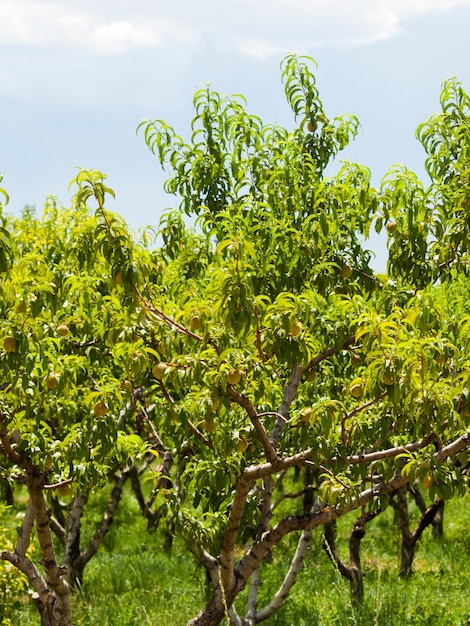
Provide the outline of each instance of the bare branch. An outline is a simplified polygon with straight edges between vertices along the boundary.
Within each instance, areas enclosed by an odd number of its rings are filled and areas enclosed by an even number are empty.
[[[262,537],[260,541],[256,542],[245,556],[240,560],[235,569],[237,584],[241,588],[252,573],[263,561],[271,549],[287,534],[294,531],[311,530],[316,527],[326,524],[335,520],[349,512],[363,506],[382,493],[388,494],[409,482],[410,476],[397,475],[385,483],[379,483],[364,491],[356,497],[352,498],[345,503],[343,507],[327,507],[317,512],[294,516],[288,516],[283,519]]]
[[[231,399],[244,409],[249,417],[255,429],[259,439],[265,451],[267,459],[272,463],[278,459],[273,445],[269,438],[265,429],[259,418],[259,416],[255,408],[247,397],[237,391],[232,385],[228,384],[227,387],[227,392]]]
[[[467,431],[466,433],[456,440],[452,442],[446,446],[442,447],[438,452],[434,454],[434,457],[437,462],[441,462],[450,456],[457,454],[468,447],[469,447],[470,443],[470,431]]]
[[[289,380],[285,389],[283,399],[277,411],[278,417],[270,434],[270,439],[274,448],[278,445],[283,428],[289,414],[291,404],[296,398],[302,375],[302,370],[299,365],[296,365],[293,370],[289,378]]]
[[[16,452],[9,441],[7,432],[4,426],[0,431],[0,451],[14,464],[20,467],[23,467],[23,459],[21,455]],[[4,416],[0,412],[0,424],[3,423]]]
[[[28,547],[30,542],[31,533],[34,525],[34,513],[31,498],[28,503],[27,509],[25,514],[19,535],[15,552],[20,556],[25,556]]]
[[[304,530],[301,534],[295,553],[288,571],[280,587],[273,597],[270,603],[262,609],[257,612],[255,618],[255,624],[265,620],[275,613],[282,605],[289,595],[292,588],[296,581],[304,561],[310,541],[312,532],[311,530]]]
[[[50,526],[51,530],[63,546],[65,545],[66,539],[66,530],[56,518],[51,516],[50,519]]]
[[[160,309],[159,309],[145,299],[140,291],[137,286],[134,285],[134,288],[139,298],[145,309],[154,315],[158,317],[170,326],[177,330],[180,333],[197,340],[198,341],[203,341],[203,338],[187,328],[166,314]]]
[[[279,497],[274,503],[272,507],[273,510],[277,508],[284,499],[295,499],[304,495],[308,492],[314,491],[314,486],[310,484],[305,487],[295,492],[283,492]]]
[[[36,567],[26,556],[18,554],[17,552],[11,553],[7,551],[2,551],[0,554],[1,559],[9,562],[19,570],[25,574],[30,584],[37,593],[42,597],[47,596],[48,590],[46,582],[44,578]]]
[[[73,500],[72,506],[68,515],[66,540],[65,544],[64,565],[72,565],[74,557],[80,549],[80,538],[81,518],[83,513],[83,509],[87,499],[85,494],[78,494]]]
[[[129,469],[117,477],[109,498],[107,505],[100,522],[95,532],[88,545],[80,556],[84,564],[88,563],[91,558],[95,555],[110,527],[114,519],[114,516],[121,498],[124,485],[129,476]]]
[[[330,347],[325,350],[310,361],[306,367],[302,371],[302,375],[317,365],[334,354],[342,350],[346,349],[353,344],[355,340],[355,336],[350,336],[345,339],[341,347],[340,348],[334,347]]]

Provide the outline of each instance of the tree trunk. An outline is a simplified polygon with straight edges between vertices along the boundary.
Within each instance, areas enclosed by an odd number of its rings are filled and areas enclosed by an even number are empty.
[[[50,514],[46,507],[43,492],[43,474],[35,467],[31,466],[27,468],[27,485],[30,496],[41,554],[40,564],[44,567],[46,587],[39,595],[40,603],[36,603],[40,608],[42,620],[50,619],[50,626],[72,626],[70,599],[70,590],[65,578],[63,570],[58,566],[52,540],[49,521]],[[34,586],[34,580],[29,582]]]
[[[83,581],[83,574],[85,563],[81,562],[80,557],[81,518],[83,512],[83,508],[86,502],[86,495],[80,494],[75,497],[67,519],[66,530],[66,535],[65,550],[63,562],[68,568],[68,578],[72,589],[76,589],[81,588]]]
[[[390,500],[396,512],[398,519],[398,526],[400,530],[402,542],[401,549],[401,556],[399,574],[400,578],[408,579],[412,573],[412,567],[417,543],[426,527],[432,524],[435,517],[439,512],[443,513],[444,501],[438,500],[430,506],[424,511],[415,528],[411,533],[410,529],[406,487],[400,487]]]
[[[362,604],[364,595],[362,570],[360,554],[361,541],[365,535],[365,530],[366,524],[376,516],[379,512],[363,512],[363,514],[355,520],[351,532],[349,544],[350,564],[346,565],[342,560],[337,549],[336,542],[336,523],[332,522],[324,525],[324,546],[331,560],[337,566],[339,573],[349,581],[350,585],[351,596],[357,604]]]
[[[236,596],[237,591],[233,588],[230,592],[225,591],[223,595],[222,594],[219,586],[216,590],[211,599],[195,618],[191,619],[187,624],[187,626],[218,626],[224,618],[228,616],[228,609],[232,604]]]
[[[106,508],[98,525],[91,539],[85,549],[80,550],[81,517],[86,500],[86,496],[80,493],[75,499],[68,517],[66,546],[64,558],[64,565],[67,567],[70,584],[73,588],[80,588],[83,582],[84,569],[89,562],[96,554],[113,522],[116,511],[122,496],[123,487],[129,475],[129,471],[126,471],[115,477],[115,483],[111,492]]]
[[[433,532],[436,537],[443,539],[444,535],[444,521],[445,501],[440,499],[438,508],[433,518],[432,523]]]
[[[340,574],[349,581],[350,586],[351,596],[356,603],[360,604],[363,599],[363,579],[360,567],[360,561],[350,565],[346,565],[340,556],[336,544],[336,526],[335,521],[324,525],[324,547],[330,559],[337,568]],[[356,547],[357,551],[359,546]]]
[[[34,592],[31,597],[37,608],[40,616],[40,626],[53,626],[48,614],[47,608],[45,604],[38,593]]]
[[[439,500],[439,505],[437,510],[431,523],[433,530],[433,532],[436,537],[443,538],[444,534],[443,523],[444,519],[445,501],[443,500]],[[422,515],[426,513],[428,507],[420,491],[417,487],[409,486],[409,491],[412,495]]]

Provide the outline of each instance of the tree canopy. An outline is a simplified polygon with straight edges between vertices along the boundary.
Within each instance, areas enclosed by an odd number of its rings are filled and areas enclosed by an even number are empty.
[[[0,231],[1,331],[2,338],[0,435],[4,477],[27,484],[38,529],[46,517],[47,498],[67,484],[75,496],[100,486],[111,473],[166,460],[156,472],[153,507],[206,568],[214,585],[213,597],[190,624],[216,625],[228,614],[233,624],[255,624],[271,615],[288,595],[303,558],[299,542],[281,591],[266,607],[257,608],[258,568],[287,533],[310,531],[362,506],[377,510],[395,490],[409,482],[425,480],[431,498],[447,498],[467,490],[465,467],[470,436],[468,280],[469,138],[469,100],[462,86],[454,79],[444,82],[441,98],[442,110],[418,128],[417,135],[427,154],[428,187],[403,166],[391,167],[378,190],[371,186],[368,167],[343,162],[331,176],[324,171],[356,135],[359,121],[353,116],[329,118],[319,97],[310,59],[288,54],[281,64],[283,86],[294,117],[293,130],[267,123],[249,113],[243,96],[224,97],[208,86],[196,92],[190,138],[186,140],[162,120],[144,120],[137,129],[168,174],[165,190],[177,198],[180,206],[162,216],[155,243],[150,229],[136,238],[120,217],[105,208],[112,192],[101,172],[80,170],[72,184],[76,192],[70,210],[49,199],[41,219],[26,210],[20,218],[4,218]],[[388,236],[388,274],[375,274],[367,241],[371,228]],[[40,595],[52,590],[59,600],[68,597],[67,578],[50,554]],[[294,498],[285,513],[275,506],[287,480],[315,498]],[[19,550],[1,554],[29,575],[31,561]],[[252,585],[243,623],[234,601],[246,584]],[[52,624],[71,624],[69,607],[58,601]]]

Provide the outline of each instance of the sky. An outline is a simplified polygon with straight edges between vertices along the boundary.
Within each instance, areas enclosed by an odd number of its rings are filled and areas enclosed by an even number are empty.
[[[275,122],[293,129],[294,121],[284,98],[279,65],[286,51],[312,56],[318,65],[314,75],[328,117],[346,113],[358,115],[361,125],[358,137],[340,157],[369,166],[375,186],[394,163],[402,163],[424,178],[424,152],[415,138],[415,128],[439,108],[439,96],[442,80],[455,75],[470,92],[470,0],[223,0],[74,0],[0,0],[0,170],[10,201],[6,211],[17,215],[25,205],[34,205],[39,213],[48,194],[54,194],[63,205],[68,205],[73,191],[67,188],[78,167],[100,170],[108,175],[107,181],[117,197],[107,208],[123,215],[133,229],[157,224],[163,210],[176,205],[176,199],[163,193],[162,186],[166,176],[135,130],[142,118],[163,119],[181,135],[189,134],[194,91],[207,83],[223,94],[242,93],[248,100],[248,109],[268,123]],[[378,267],[385,262],[383,243],[375,241]]]

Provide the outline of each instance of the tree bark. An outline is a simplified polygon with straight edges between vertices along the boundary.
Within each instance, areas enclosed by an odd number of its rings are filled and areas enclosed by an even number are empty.
[[[58,566],[52,540],[49,521],[49,511],[47,510],[43,494],[43,475],[33,466],[27,468],[27,484],[36,526],[37,535],[40,546],[41,558],[39,562],[44,568],[46,589],[36,589],[39,595],[40,602],[38,606],[42,607],[42,619],[49,619],[51,626],[72,626],[70,599],[70,590],[65,578],[63,569]],[[30,584],[34,584],[29,575]]]
[[[69,581],[72,589],[80,588],[83,582],[83,577],[84,565],[80,559],[81,518],[83,513],[83,509],[87,498],[85,494],[78,494],[74,499],[68,517],[66,525],[65,548],[63,563],[69,568]]]
[[[374,518],[377,514],[376,512],[368,512],[363,514],[355,520],[350,535],[349,546],[350,564],[348,565],[341,559],[336,544],[336,526],[334,521],[325,525],[324,542],[324,546],[330,559],[336,566],[340,574],[348,580],[350,584],[351,597],[358,604],[362,604],[364,595],[363,578],[360,553],[361,542],[365,535],[365,525]]]
[[[271,617],[283,604],[288,597],[300,571],[304,561],[312,534],[312,530],[304,530],[301,534],[295,553],[288,571],[281,586],[272,599],[271,602],[256,613],[254,623],[257,624]]]
[[[433,518],[431,523],[434,533],[436,537],[443,538],[444,534],[444,529],[443,525],[445,505],[445,500],[439,500],[439,506]],[[413,497],[422,515],[424,515],[428,507],[419,489],[415,486],[410,486],[409,490]]]
[[[404,486],[397,490],[395,494],[391,497],[391,502],[396,512],[398,520],[398,525],[401,535],[401,554],[399,572],[399,577],[406,579],[410,578],[412,574],[412,567],[417,543],[426,527],[430,525],[435,516],[443,506],[443,501],[438,500],[425,510],[413,531],[410,530],[410,524],[407,497],[407,488]]]
[[[115,478],[115,483],[111,492],[106,508],[93,536],[84,550],[80,550],[80,540],[81,518],[84,505],[86,501],[86,496],[82,494],[78,495],[75,499],[69,515],[64,563],[68,570],[70,585],[74,588],[82,587],[84,570],[91,559],[96,554],[113,522],[116,511],[122,496],[123,487],[129,476],[129,471],[125,471],[120,475]]]

